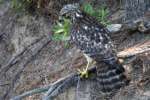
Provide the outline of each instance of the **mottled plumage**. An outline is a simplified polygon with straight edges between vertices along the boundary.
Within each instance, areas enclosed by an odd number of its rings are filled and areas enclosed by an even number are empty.
[[[115,53],[114,53],[112,44],[107,31],[104,27],[104,26],[99,24],[95,19],[83,13],[81,18],[77,18],[77,20],[73,23],[71,31],[71,39],[76,45],[76,46],[86,54],[92,58],[97,62],[99,62],[105,59],[115,59]]]
[[[76,6],[74,5],[67,5],[61,10],[61,14],[64,15],[64,14],[70,17],[71,17],[72,22],[71,35],[71,39],[73,42],[80,50],[91,58],[95,60],[97,64],[97,80],[99,84],[98,84],[102,89],[103,92],[111,92],[114,90],[116,90],[127,83],[126,77],[124,74],[124,69],[120,63],[119,64],[118,59],[112,43],[107,29],[94,18],[83,12]],[[101,67],[99,67],[100,63],[105,63],[105,66]]]

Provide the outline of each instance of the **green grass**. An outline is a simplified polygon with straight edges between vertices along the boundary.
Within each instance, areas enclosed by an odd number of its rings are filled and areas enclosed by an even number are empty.
[[[109,25],[110,23],[111,22],[107,19],[108,13],[109,15],[109,10],[108,9],[104,7],[96,8],[97,9],[93,8],[94,7],[90,4],[84,4],[83,7],[83,11],[90,15],[94,17],[101,23],[105,25]]]
[[[53,40],[58,41],[67,41],[67,39],[70,35],[71,21],[69,19],[65,19],[65,17],[63,23],[57,22],[56,25],[54,25],[53,31],[54,33],[52,37]],[[108,9],[107,9],[103,7],[96,9],[90,4],[88,3],[84,4],[83,5],[83,11],[90,15],[94,17],[101,23],[107,26],[107,25],[111,24],[110,23],[107,18],[109,12]]]
[[[69,19],[65,19],[64,17],[63,22],[63,23],[58,22],[56,23],[58,24],[54,25],[53,30],[54,33],[52,39],[56,41],[64,41],[68,40],[70,31],[71,21]]]

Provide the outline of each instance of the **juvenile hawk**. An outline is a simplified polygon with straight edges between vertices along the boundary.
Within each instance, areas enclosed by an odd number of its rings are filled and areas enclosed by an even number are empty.
[[[87,56],[93,59],[97,64],[97,79],[99,83],[100,86],[102,86],[102,91],[105,92],[111,92],[112,90],[119,89],[119,88],[127,83],[126,76],[124,75],[124,71],[125,71],[123,67],[118,61],[115,50],[113,49],[113,45],[112,43],[109,35],[107,29],[94,18],[80,10],[78,5],[76,4],[68,4],[61,9],[60,14],[62,16],[68,17],[71,18],[72,23],[71,34],[71,39],[76,46]],[[88,66],[89,64],[89,60],[87,60],[88,62],[87,67],[82,73],[81,71],[81,76],[82,76],[86,75]],[[105,68],[99,67],[100,62],[101,63],[105,63],[106,66],[102,66]]]

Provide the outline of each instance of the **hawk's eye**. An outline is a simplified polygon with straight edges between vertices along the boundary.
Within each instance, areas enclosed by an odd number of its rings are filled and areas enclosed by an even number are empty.
[[[70,16],[65,16],[66,19],[70,19]]]
[[[70,19],[70,16],[67,14],[63,15],[59,18],[59,20],[64,18],[69,19]]]
[[[70,19],[70,15],[69,14],[65,14],[67,15],[63,16],[64,18],[69,19]]]

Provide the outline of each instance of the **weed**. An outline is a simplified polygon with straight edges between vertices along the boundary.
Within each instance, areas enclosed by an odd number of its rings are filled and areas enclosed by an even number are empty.
[[[96,9],[95,10],[91,4],[87,3],[88,4],[84,4],[83,7],[83,11],[90,15],[95,17],[99,22],[105,25],[109,25],[110,23],[107,18],[109,11],[107,8],[103,7],[101,7]]]
[[[68,40],[70,31],[71,21],[69,19],[63,18],[63,23],[58,22],[56,23],[58,24],[54,25],[53,30],[54,34],[52,38],[52,39],[56,41],[60,41],[60,40],[64,41]]]

